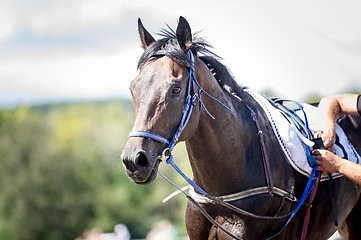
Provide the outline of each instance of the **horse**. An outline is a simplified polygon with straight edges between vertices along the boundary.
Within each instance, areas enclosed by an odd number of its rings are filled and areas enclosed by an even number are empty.
[[[303,228],[303,222],[308,206],[303,203],[298,212],[286,226],[287,218],[276,216],[286,216],[296,205],[304,190],[308,178],[296,171],[288,162],[275,136],[265,112],[247,91],[247,87],[238,84],[228,69],[210,49],[211,45],[196,34],[192,34],[190,26],[185,18],[180,17],[176,30],[163,28],[159,34],[163,37],[157,41],[145,28],[138,18],[138,29],[142,47],[144,51],[138,63],[139,75],[131,82],[130,89],[133,98],[135,111],[135,122],[129,138],[121,154],[123,165],[129,178],[138,184],[149,184],[156,178],[159,166],[167,149],[168,144],[176,132],[179,133],[173,142],[185,141],[186,148],[193,175],[193,182],[211,196],[223,196],[255,189],[279,189],[282,194],[277,194],[272,191],[255,194],[239,199],[230,200],[229,204],[252,214],[245,214],[209,201],[200,202],[188,201],[185,216],[186,228],[190,240],[209,239],[299,239]],[[361,205],[359,199],[361,187],[345,177],[341,177],[333,180],[333,197],[331,198],[328,182],[320,182],[312,204],[310,219],[306,239],[328,239],[337,229],[345,239],[361,239],[361,231],[359,217],[361,213]],[[361,139],[361,118],[348,116],[343,127],[346,134],[360,155]],[[186,103],[194,110],[187,116],[186,126],[179,132],[179,123],[184,117]],[[251,215],[270,216],[267,218],[256,218]],[[338,227],[334,221],[333,214],[338,218]],[[214,220],[210,222],[204,212]],[[196,81],[191,81],[193,74]],[[265,154],[268,160],[264,162]]]

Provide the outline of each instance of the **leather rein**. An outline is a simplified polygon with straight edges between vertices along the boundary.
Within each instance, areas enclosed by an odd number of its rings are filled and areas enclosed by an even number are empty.
[[[252,109],[243,101],[243,102],[250,112],[253,120],[255,123],[260,144],[260,149],[262,156],[263,164],[267,186],[263,187],[254,188],[236,193],[222,196],[215,196],[211,195],[206,192],[183,173],[174,162],[172,152],[192,114],[196,99],[200,101],[200,108],[203,106],[206,112],[213,118],[203,103],[200,95],[204,93],[209,97],[216,101],[228,110],[232,112],[232,110],[217,99],[212,96],[203,89],[198,82],[194,74],[194,58],[192,53],[189,49],[189,54],[191,62],[189,66],[189,75],[187,95],[181,120],[176,132],[171,141],[161,136],[151,133],[143,131],[133,131],[129,133],[129,137],[141,137],[150,139],[168,145],[157,159],[170,165],[190,184],[191,188],[189,195],[169,180],[162,174],[158,170],[158,173],[187,197],[210,222],[230,236],[235,239],[240,239],[224,228],[211,216],[206,211],[199,203],[209,203],[218,204],[242,215],[258,219],[267,219],[276,220],[288,218],[288,220],[282,229],[277,233],[266,239],[270,239],[280,234],[299,209],[304,203],[310,191],[307,186],[311,185],[314,180],[314,174],[312,172],[301,199],[297,199],[293,194],[277,187],[273,185],[269,161],[263,137],[263,133],[260,128],[256,115]],[[282,197],[282,203],[277,212],[278,214],[285,199],[294,202],[298,202],[295,208],[284,215],[274,216],[263,216],[251,213],[227,202],[240,200],[249,197],[260,195],[266,193]],[[165,56],[164,52],[155,55],[158,56]],[[195,91],[195,86],[198,86],[198,92]]]

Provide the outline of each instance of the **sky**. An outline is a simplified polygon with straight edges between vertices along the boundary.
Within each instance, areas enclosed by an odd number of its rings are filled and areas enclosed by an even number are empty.
[[[225,0],[192,1],[148,0],[0,0],[0,106],[15,106],[21,104],[43,103],[61,101],[119,98],[130,98],[129,84],[137,75],[137,61],[142,53],[137,28],[137,19],[140,18],[147,29],[156,38],[160,38],[155,34],[167,24],[175,28],[179,17],[184,15],[194,32],[201,31],[200,35],[214,46],[213,51],[223,58],[222,62],[229,68],[239,83],[260,92],[267,90],[280,97],[301,101],[312,96],[323,96],[347,92],[353,89],[361,90],[361,33],[360,29],[361,15],[361,1],[354,1],[316,0],[318,1],[260,0],[255,1]]]

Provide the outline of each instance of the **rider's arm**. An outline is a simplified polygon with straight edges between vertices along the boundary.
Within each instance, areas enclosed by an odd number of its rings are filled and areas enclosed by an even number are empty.
[[[348,114],[355,115],[361,114],[361,109],[358,109],[358,107],[361,108],[361,104],[360,95],[354,94],[344,94],[342,95],[338,95],[326,97],[321,100],[319,106],[320,111],[326,118],[326,122],[324,123],[324,127],[322,136],[324,143],[326,149],[331,149],[334,142],[335,136],[335,123],[337,119],[340,115]]]

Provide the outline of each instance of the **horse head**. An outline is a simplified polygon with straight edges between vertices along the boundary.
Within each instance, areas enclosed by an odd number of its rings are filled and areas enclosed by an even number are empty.
[[[190,26],[184,18],[180,17],[179,23],[174,38],[170,37],[156,41],[144,27],[140,19],[138,19],[138,29],[142,46],[144,52],[138,64],[139,74],[131,83],[130,90],[132,94],[135,111],[135,122],[131,133],[143,133],[143,135],[133,135],[128,141],[122,153],[121,158],[127,174],[133,181],[139,184],[146,184],[151,182],[155,179],[160,161],[159,157],[167,147],[167,141],[171,141],[179,126],[184,110],[185,102],[188,94],[190,73],[189,68],[184,62],[189,62],[189,50],[192,45],[192,38]],[[178,140],[185,140],[191,137],[195,130],[199,116],[199,111],[196,106],[186,127]],[[175,59],[183,59],[186,61],[178,61]],[[155,136],[157,137],[149,137],[149,135]],[[178,56],[175,58],[171,56]]]

